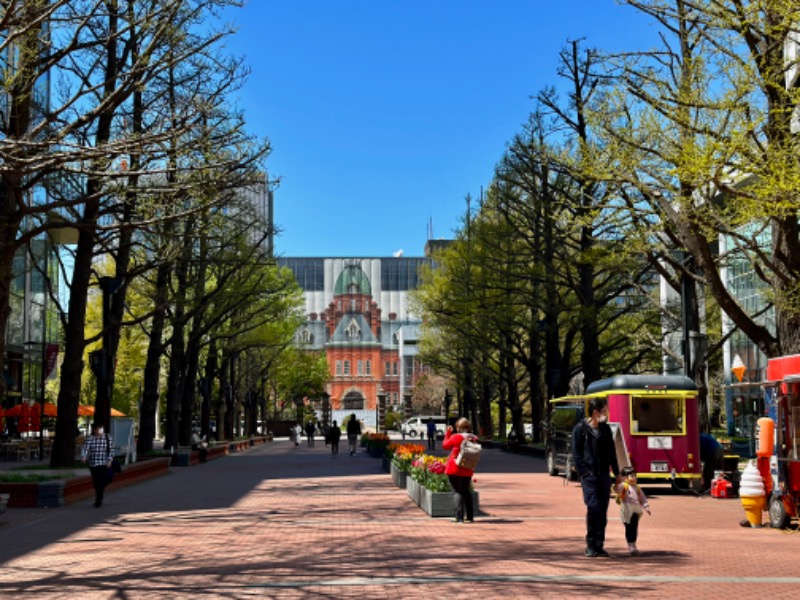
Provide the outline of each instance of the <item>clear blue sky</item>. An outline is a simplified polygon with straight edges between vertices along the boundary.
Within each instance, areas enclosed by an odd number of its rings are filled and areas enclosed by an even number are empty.
[[[276,253],[283,256],[390,256],[401,248],[406,256],[421,256],[432,224],[433,238],[452,238],[465,212],[467,193],[477,203],[508,143],[521,128],[534,106],[531,96],[546,86],[559,84],[555,72],[559,52],[569,40],[583,38],[588,45],[608,50],[643,49],[652,44],[656,30],[636,11],[607,0],[250,0],[244,9],[229,12],[239,31],[226,45],[229,52],[245,58],[253,73],[238,97],[252,133],[269,138],[273,149],[265,168],[282,182],[275,193],[275,219],[282,232],[276,239]]]

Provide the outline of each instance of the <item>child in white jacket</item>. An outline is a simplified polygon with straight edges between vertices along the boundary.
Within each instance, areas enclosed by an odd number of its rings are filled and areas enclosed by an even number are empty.
[[[626,465],[620,472],[621,482],[614,487],[617,494],[617,502],[620,506],[620,515],[625,528],[625,535],[630,554],[634,555],[638,554],[636,543],[638,535],[638,526],[639,520],[644,511],[651,515],[649,504],[644,493],[638,485],[636,473],[632,467]]]

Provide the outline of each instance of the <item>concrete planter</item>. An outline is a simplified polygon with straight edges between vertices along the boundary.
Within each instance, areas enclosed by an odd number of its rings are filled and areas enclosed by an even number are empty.
[[[409,497],[415,504],[420,505],[420,494],[421,486],[413,479],[410,476],[406,478],[406,490]]]
[[[55,507],[92,497],[94,492],[91,476],[87,474],[60,480],[55,480],[36,483],[0,483],[0,492],[9,496],[8,505],[15,507]],[[145,460],[125,466],[122,473],[117,474],[107,489],[113,490],[142,481],[167,474],[169,470],[170,457]]]
[[[453,492],[433,492],[426,488],[420,487],[420,500],[419,507],[432,517],[452,517],[454,514]],[[479,507],[479,493],[472,491],[474,512],[477,514]]]
[[[64,488],[65,480],[57,480],[53,481],[39,482],[38,487],[37,507],[57,507],[65,504],[64,497]]]
[[[407,472],[400,469],[392,462],[390,462],[390,473],[393,481],[398,488],[407,489]]]

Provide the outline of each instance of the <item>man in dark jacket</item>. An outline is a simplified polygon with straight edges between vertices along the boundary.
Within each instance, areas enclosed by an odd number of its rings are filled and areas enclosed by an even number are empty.
[[[588,411],[590,416],[576,424],[572,436],[572,450],[575,467],[580,475],[584,501],[587,508],[586,524],[587,528],[585,556],[590,557],[607,557],[608,553],[604,549],[605,533],[611,486],[610,469],[619,478],[619,468],[611,429],[607,423],[608,411],[606,400],[602,398],[593,398],[589,404]]]
[[[358,438],[361,434],[361,427],[360,423],[357,419],[355,413],[353,413],[350,418],[347,424],[346,430],[348,438],[349,447],[351,457],[356,453],[356,445]]]

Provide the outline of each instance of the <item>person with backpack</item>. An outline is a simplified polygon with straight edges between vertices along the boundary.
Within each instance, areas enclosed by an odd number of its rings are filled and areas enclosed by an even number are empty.
[[[572,451],[575,468],[580,476],[584,502],[586,506],[586,543],[585,556],[592,558],[610,556],[604,548],[608,509],[612,484],[610,474],[611,470],[619,483],[620,473],[612,431],[607,422],[608,416],[608,407],[605,398],[592,398],[588,405],[589,418],[582,419],[575,425],[572,435]]]
[[[471,490],[471,483],[480,450],[480,446],[477,437],[471,434],[471,426],[469,421],[462,417],[456,423],[456,433],[454,433],[452,425],[447,427],[443,444],[443,448],[451,451],[444,469],[453,492],[454,506],[454,517],[452,521],[456,523],[474,523],[473,497]],[[464,446],[469,446],[472,450],[468,450]]]

